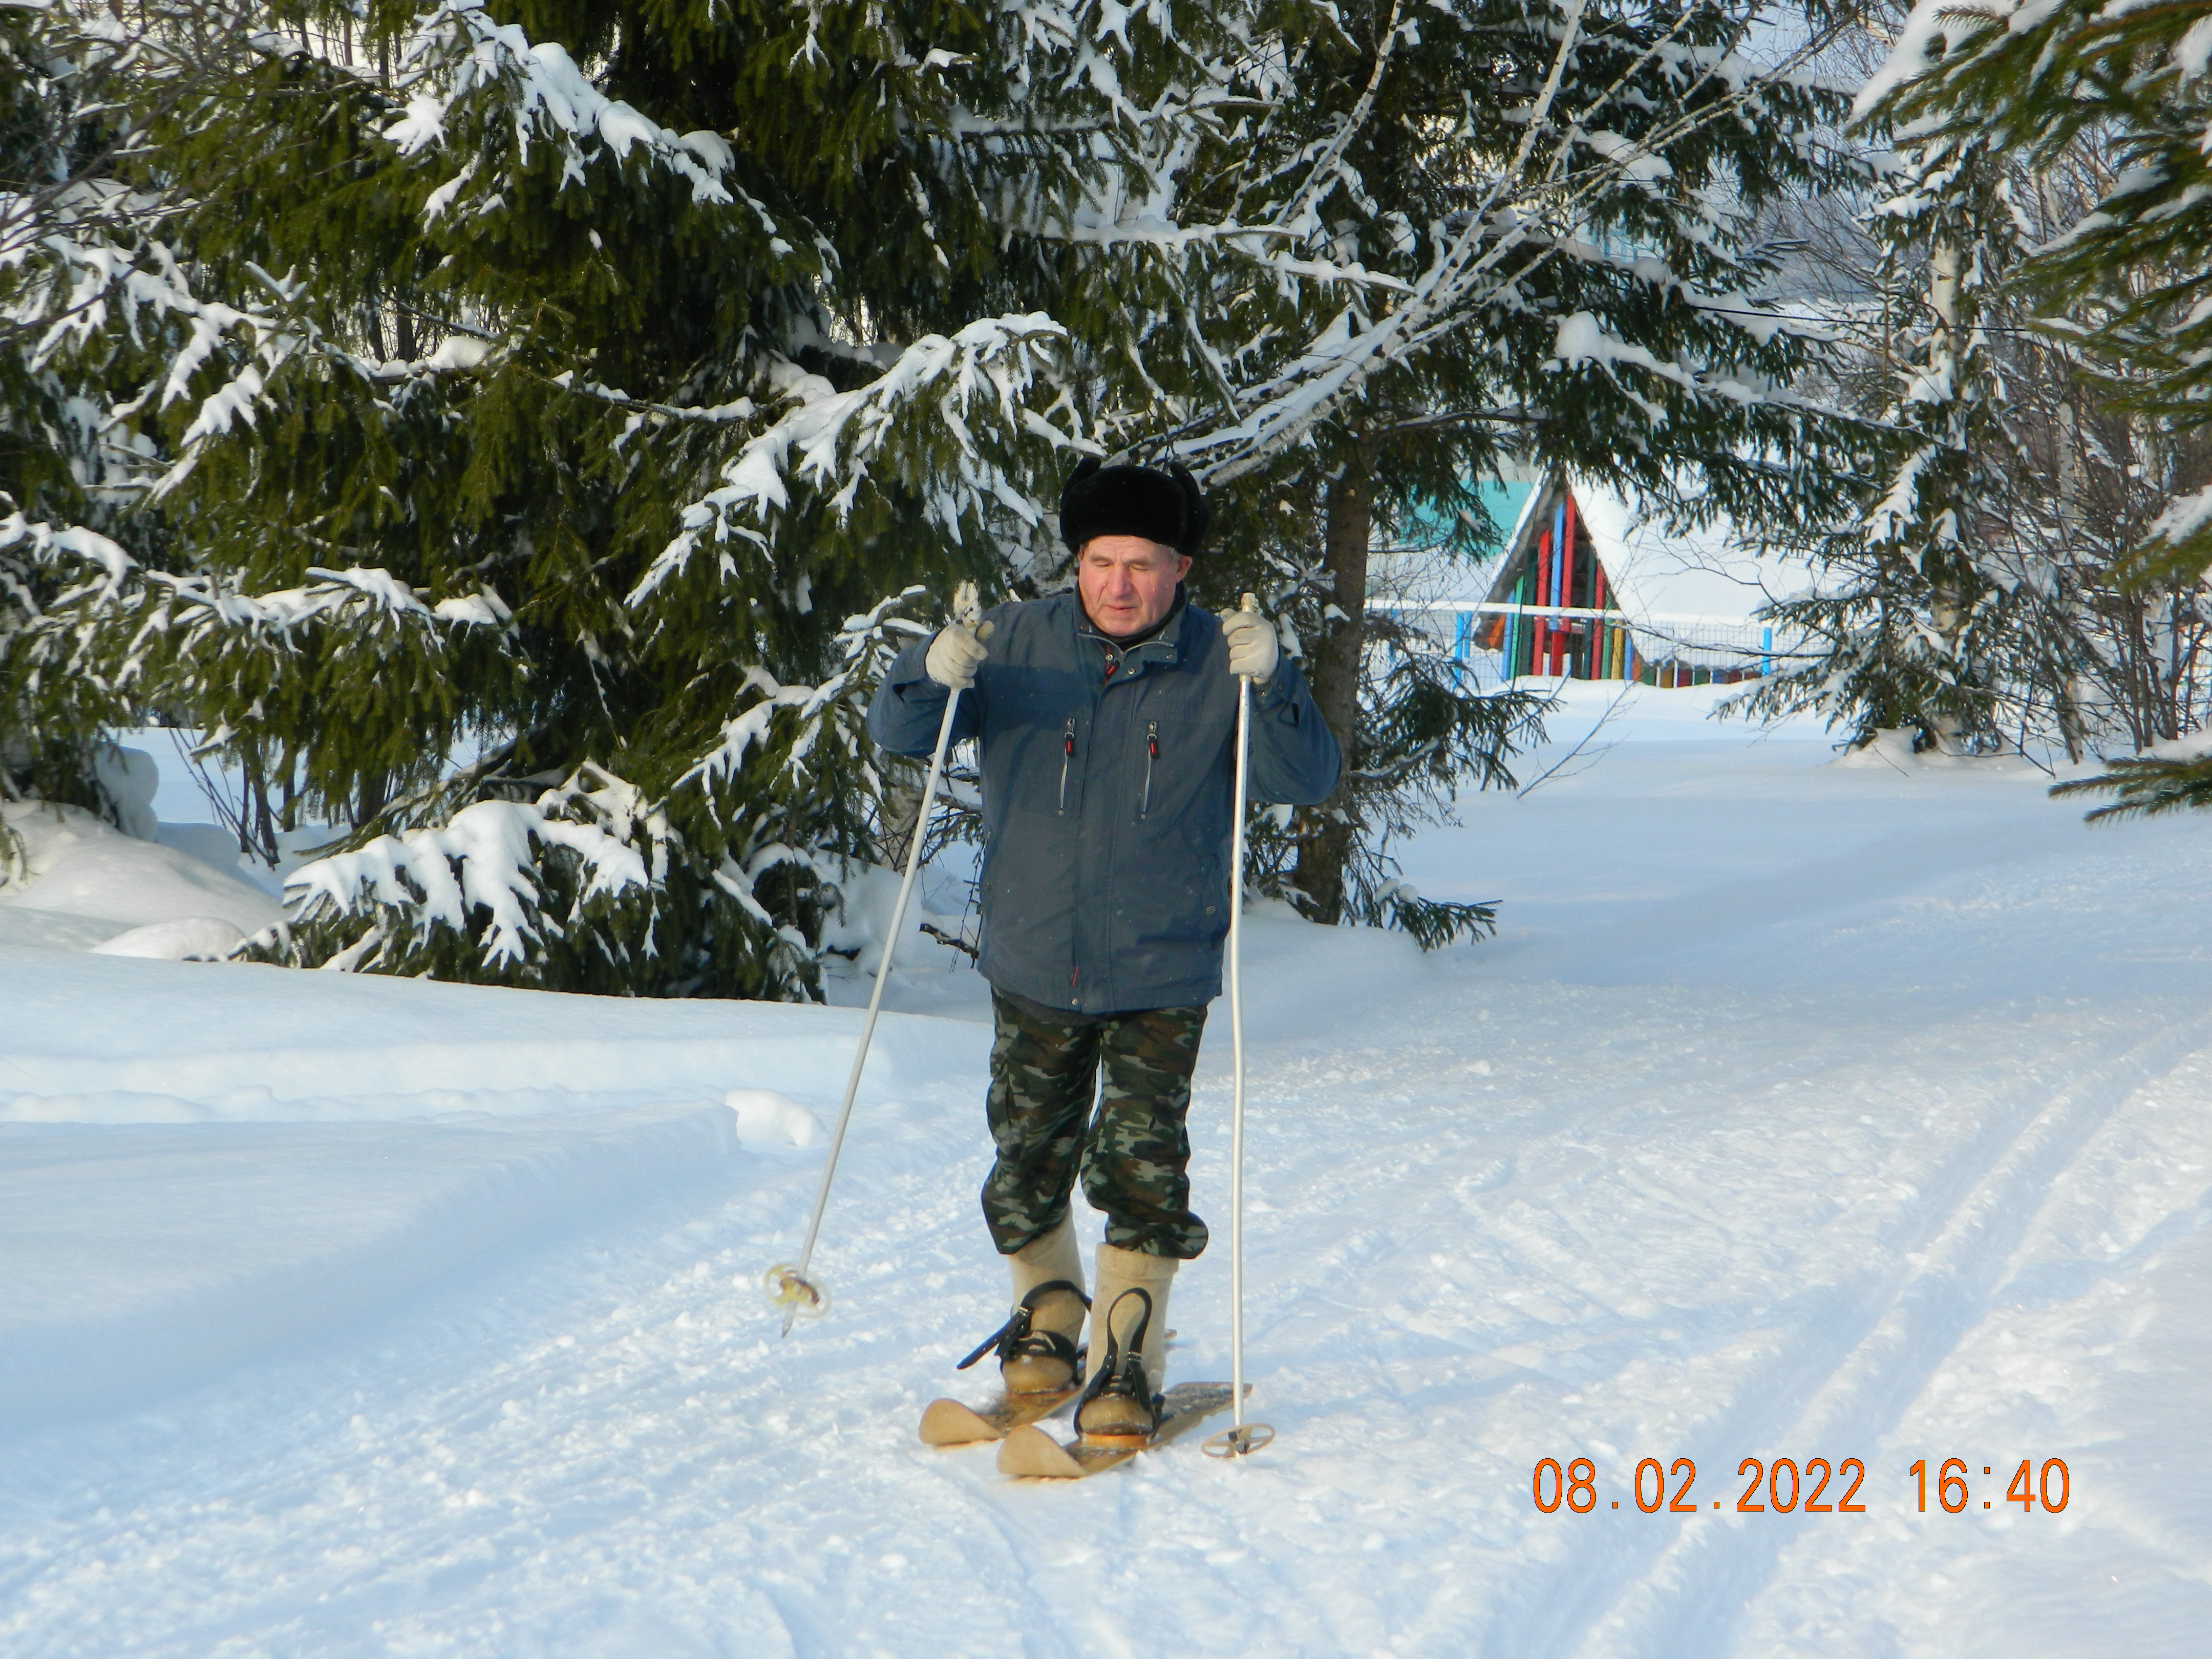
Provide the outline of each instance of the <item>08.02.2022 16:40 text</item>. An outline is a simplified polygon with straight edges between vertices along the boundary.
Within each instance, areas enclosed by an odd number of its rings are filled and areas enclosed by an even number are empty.
[[[1835,1463],[1817,1455],[1808,1460],[1743,1458],[1736,1476],[1748,1480],[1733,1506],[1735,1512],[1749,1514],[1865,1514],[1861,1492],[1868,1473],[1863,1459],[1849,1456]],[[1543,1513],[1589,1514],[1601,1505],[1598,1472],[1593,1460],[1578,1456],[1564,1464],[1550,1456],[1536,1462],[1532,1474],[1532,1498]],[[1703,1510],[1692,1491],[1698,1473],[1692,1459],[1677,1458],[1668,1464],[1648,1456],[1637,1462],[1630,1486],[1636,1511],[1694,1516]],[[2070,1499],[2070,1474],[2063,1459],[2022,1459],[2019,1462],[2002,1499],[1982,1498],[1979,1508],[1990,1510],[1996,1503],[2017,1504],[2024,1513],[2063,1511]],[[1974,1503],[1966,1461],[1956,1457],[1942,1460],[1933,1478],[1937,1504],[1946,1513],[1963,1513]],[[1927,1513],[1931,1488],[1929,1460],[1922,1458],[1909,1468],[1917,1512]],[[1982,1475],[1992,1475],[2001,1465],[1981,1465]],[[1610,1510],[1624,1508],[1619,1498],[1609,1499]],[[1716,1498],[1710,1507],[1720,1510],[1724,1500]]]

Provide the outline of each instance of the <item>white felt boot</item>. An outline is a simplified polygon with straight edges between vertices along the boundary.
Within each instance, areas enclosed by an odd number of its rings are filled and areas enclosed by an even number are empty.
[[[1102,1244],[1098,1247],[1091,1347],[1093,1379],[1077,1414],[1077,1428],[1085,1437],[1148,1437],[1157,1425],[1156,1401],[1164,1393],[1169,1297],[1179,1261]]]
[[[1012,1304],[1018,1311],[1028,1306],[1028,1324],[1021,1337],[1001,1349],[1001,1376],[1010,1394],[1054,1392],[1070,1387],[1077,1376],[1072,1352],[1082,1329],[1087,1309],[1082,1295],[1083,1267],[1072,1210],[1060,1224],[1007,1258],[1012,1277]],[[1058,1344],[1034,1340],[1037,1333],[1048,1333],[1065,1339],[1068,1352],[1061,1352]],[[1042,1289],[1048,1285],[1073,1287]]]

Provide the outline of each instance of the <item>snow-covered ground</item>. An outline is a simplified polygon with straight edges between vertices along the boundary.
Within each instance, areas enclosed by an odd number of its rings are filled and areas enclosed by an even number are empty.
[[[1003,1310],[973,1198],[984,1169],[982,988],[944,946],[915,939],[883,1029],[818,1261],[833,1311],[782,1341],[757,1278],[796,1248],[859,1017],[852,1009],[627,1003],[82,952],[92,929],[0,936],[0,1644],[9,1659],[116,1656],[1427,1655],[2198,1655],[2212,1650],[2212,820],[2087,830],[2032,769],[1832,759],[1818,735],[1711,727],[1693,692],[1647,692],[1525,799],[1481,799],[1406,851],[1424,891],[1505,901],[1498,940],[1424,957],[1398,937],[1258,917],[1249,933],[1249,1373],[1275,1446],[1233,1467],[1184,1445],[1075,1488],[1004,1483],[987,1449],[932,1452],[912,1439],[915,1415]],[[1743,1459],[1864,1462],[1859,1513],[1738,1511]],[[1226,1374],[1226,1249],[1181,1281],[1176,1376]],[[1225,1238],[1225,1042],[1214,1033],[1194,1112],[1200,1205]],[[1592,1512],[1536,1508],[1531,1474],[1543,1458],[1595,1465]],[[2021,1460],[2068,1466],[2063,1514],[2004,1501]],[[1632,1480],[1649,1457],[1684,1510],[1639,1511]],[[1941,1464],[1966,1466],[1963,1512],[1941,1510]]]
[[[133,742],[115,763],[102,768],[128,834],[119,834],[82,810],[35,803],[0,803],[0,835],[9,837],[7,881],[0,886],[0,945],[175,959],[191,956],[222,957],[244,938],[276,922],[282,912],[275,885],[240,866],[235,836],[206,822],[207,802],[191,779],[189,764],[169,732],[130,733]]]

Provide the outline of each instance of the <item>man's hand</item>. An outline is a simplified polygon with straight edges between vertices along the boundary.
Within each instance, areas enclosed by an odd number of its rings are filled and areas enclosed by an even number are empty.
[[[976,669],[988,656],[983,641],[988,638],[994,624],[986,620],[973,629],[957,620],[943,627],[932,641],[926,656],[925,668],[929,679],[951,690],[964,690],[973,687]]]
[[[1279,641],[1273,622],[1259,612],[1241,611],[1225,614],[1221,619],[1224,637],[1228,647],[1228,670],[1234,675],[1250,678],[1256,685],[1264,687],[1271,679],[1279,659]]]

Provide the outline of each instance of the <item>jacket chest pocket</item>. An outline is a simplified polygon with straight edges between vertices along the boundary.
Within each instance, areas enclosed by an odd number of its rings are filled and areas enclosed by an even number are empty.
[[[1086,713],[1063,705],[994,710],[994,724],[982,735],[983,789],[988,817],[1016,817],[1072,827],[1085,811],[1086,781],[1096,782],[1091,766],[1096,724]]]
[[[1188,815],[1192,804],[1193,787],[1204,766],[1197,747],[1197,728],[1187,719],[1142,710],[1129,726],[1123,775],[1127,781],[1128,814],[1134,823],[1161,830],[1171,829]]]

